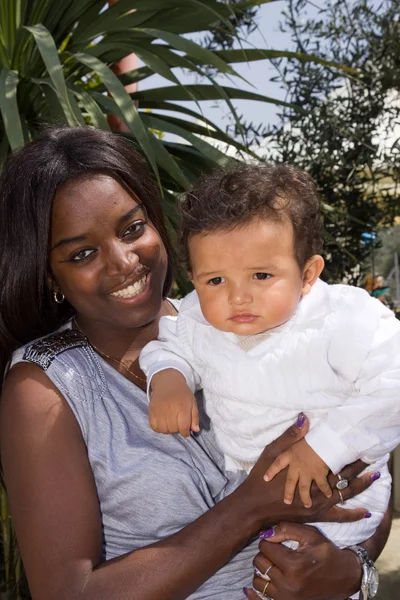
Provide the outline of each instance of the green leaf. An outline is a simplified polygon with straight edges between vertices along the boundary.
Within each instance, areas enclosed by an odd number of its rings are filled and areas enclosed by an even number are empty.
[[[94,57],[83,53],[78,53],[73,56],[77,61],[83,64],[100,76],[107,89],[112,96],[118,109],[118,114],[133,133],[153,168],[159,180],[159,175],[150,134],[143,125],[135,105],[116,75],[103,63]]]
[[[69,126],[75,126],[79,123],[70,102],[62,68],[58,55],[56,46],[54,40],[49,32],[44,26],[39,24],[31,27],[26,26],[25,28],[32,33],[42,58],[60,101]]]
[[[209,120],[203,115],[190,110],[184,107],[167,103],[141,103],[141,108],[146,108],[158,110],[164,110],[175,111],[189,115],[196,119],[196,122],[189,121],[173,117],[169,115],[160,114],[152,112],[152,116],[161,118],[165,121],[176,125],[185,129],[190,132],[206,137],[215,139],[233,147],[249,156],[251,156],[257,160],[261,158],[230,136]]]
[[[72,90],[68,89],[67,91],[70,104],[74,113],[76,119],[79,124],[84,125],[85,125],[85,121],[84,116],[83,116]]]
[[[158,74],[170,81],[180,86],[180,83],[176,76],[173,73],[166,62],[164,61],[158,56],[149,50],[145,48],[133,45],[132,50],[153,72]]]
[[[278,1],[280,0],[245,0],[241,2],[238,2],[235,6],[235,11],[243,11],[249,8],[266,4]]]
[[[160,88],[156,88],[139,91],[131,94],[131,99],[157,102],[160,101],[186,101],[191,100],[193,95],[198,101],[213,100],[217,100],[222,98],[213,85],[208,85],[194,84],[179,88],[175,86],[168,86]],[[281,106],[289,107],[299,111],[303,110],[299,106],[272,98],[237,88],[222,86],[221,87],[230,99],[246,99],[275,104]]]
[[[80,10],[80,5],[83,0],[79,0],[79,2],[75,2],[75,8],[79,10],[79,21],[77,26],[74,31],[74,39],[78,40],[82,37],[82,32],[88,27],[94,23],[98,17],[101,10],[105,4],[104,0],[86,0],[86,4],[85,9],[82,13]]]
[[[92,18],[83,24],[79,23],[76,33],[76,40],[91,39],[97,36],[114,31],[120,31],[139,26],[143,23],[148,22],[148,26],[178,33],[187,33],[191,31],[202,31],[208,29],[210,25],[221,19],[232,32],[236,31],[226,17],[235,13],[222,3],[208,0],[135,0],[133,7],[131,0],[120,0],[115,4],[110,6],[96,18],[92,14]]]
[[[172,156],[167,150],[164,144],[156,137],[152,135],[151,139],[154,151],[156,155],[157,161],[160,166],[165,169],[170,176],[186,190],[191,186],[189,182],[180,168]],[[162,195],[164,195],[163,189],[161,189]]]
[[[352,74],[356,74],[357,70],[350,67],[322,59],[320,57],[310,54],[299,52],[282,51],[266,49],[235,49],[231,50],[223,50],[215,52],[221,59],[229,63],[253,62],[260,60],[269,60],[279,58],[293,58],[303,62],[313,62],[328,67],[332,67]]]
[[[0,37],[0,66],[10,69],[11,67],[11,62],[6,48],[3,42]]]
[[[151,128],[172,134],[177,135],[186,140],[201,152],[213,160],[217,164],[223,166],[232,162],[232,158],[228,156],[212,145],[208,142],[193,134],[183,127],[179,126],[172,122],[164,119],[162,117],[149,114],[142,113],[142,120]]]
[[[68,125],[62,106],[50,80],[41,80],[36,78],[31,80],[40,86],[46,99],[46,106],[47,110],[42,118],[48,122],[60,127]],[[48,110],[48,116],[46,115]]]
[[[79,25],[74,35],[74,43],[79,42],[92,40],[100,35],[109,34],[113,32],[129,31],[131,29],[140,25],[148,20],[154,13],[154,11],[149,10],[141,12],[138,11],[132,12],[119,19],[111,18],[110,12],[106,11],[99,17],[87,24],[86,28],[81,31]]]
[[[106,117],[103,112],[99,106],[90,94],[79,86],[75,85],[71,85],[70,88],[79,100],[81,105],[83,109],[87,114],[90,120],[91,124],[100,129],[106,130],[110,130],[110,128]]]
[[[176,49],[185,52],[186,54],[206,63],[214,67],[224,73],[228,73],[240,77],[228,64],[211,51],[190,40],[176,34],[157,29],[147,28],[136,28],[139,30],[157,39],[158,38],[162,39]]]
[[[171,177],[177,181],[185,189],[189,188],[189,183],[184,174],[172,157],[167,151],[163,143],[151,134],[149,134],[150,138],[150,142],[154,151],[157,163],[169,173]],[[95,92],[90,93],[97,101],[99,105],[102,105],[109,114],[119,114],[119,109],[113,98]],[[163,193],[162,188],[161,191]]]
[[[25,142],[21,123],[17,101],[18,74],[14,71],[6,69],[2,69],[0,77],[0,109],[9,143],[13,151],[23,146]]]
[[[9,147],[9,142],[7,136],[4,136],[0,143],[0,168],[2,167],[4,163],[7,158],[10,146]]]

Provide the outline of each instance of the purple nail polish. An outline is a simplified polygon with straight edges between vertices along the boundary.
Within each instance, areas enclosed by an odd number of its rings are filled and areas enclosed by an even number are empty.
[[[381,475],[380,472],[374,472],[371,476],[371,481],[373,481],[373,482],[379,479]]]
[[[269,529],[261,531],[259,534],[259,538],[263,540],[268,539],[274,536],[275,534],[274,530],[273,528],[269,528]]]
[[[246,598],[248,598],[248,592],[246,587],[243,587],[243,590],[242,590]]]
[[[364,518],[369,519],[367,518],[371,518],[372,514],[370,512],[366,512],[368,513],[365,513]]]
[[[296,426],[299,428],[302,428],[304,424],[306,417],[306,416],[302,411],[298,416],[298,418],[296,422]]]

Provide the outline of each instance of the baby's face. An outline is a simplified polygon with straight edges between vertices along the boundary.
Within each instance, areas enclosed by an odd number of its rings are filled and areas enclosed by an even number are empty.
[[[300,298],[308,292],[311,286],[305,281],[306,268],[301,270],[294,256],[293,231],[291,223],[276,223],[258,219],[241,228],[226,232],[219,231],[203,235],[193,236],[189,242],[189,249],[193,282],[197,292],[203,314],[209,323],[219,330],[240,335],[252,335],[267,331],[284,323],[294,314]]]

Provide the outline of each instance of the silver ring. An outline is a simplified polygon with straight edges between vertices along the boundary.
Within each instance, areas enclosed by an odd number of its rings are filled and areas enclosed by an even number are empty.
[[[273,565],[272,563],[266,570],[264,574],[263,573],[263,578],[269,581],[270,581],[269,572],[272,569]]]
[[[338,493],[340,498],[340,502],[343,506],[345,503],[345,501],[344,501],[342,493],[340,489],[338,489]]]
[[[336,487],[338,490],[342,490],[348,487],[349,483],[350,482],[346,479],[343,479],[340,474],[340,473],[337,474],[338,478],[338,482],[336,483]]]
[[[258,566],[253,565],[253,569],[255,574],[262,579],[263,579],[266,581],[270,581],[270,578],[268,574],[273,565],[272,564],[266,569],[265,573],[263,573],[256,567]]]

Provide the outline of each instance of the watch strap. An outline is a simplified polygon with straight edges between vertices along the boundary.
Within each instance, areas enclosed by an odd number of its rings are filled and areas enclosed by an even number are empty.
[[[359,600],[369,600],[368,585],[368,572],[371,567],[374,567],[374,563],[369,557],[368,552],[362,546],[354,545],[352,546],[348,546],[347,549],[355,553],[359,560],[362,568],[362,575],[360,591],[359,596]]]

